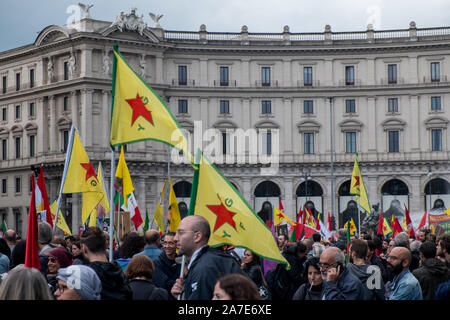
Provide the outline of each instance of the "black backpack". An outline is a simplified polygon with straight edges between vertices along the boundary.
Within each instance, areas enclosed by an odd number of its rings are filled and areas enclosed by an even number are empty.
[[[289,277],[288,272],[283,264],[278,264],[276,269],[268,271],[266,275],[266,279],[271,293],[272,300],[287,300],[291,287],[293,284]]]

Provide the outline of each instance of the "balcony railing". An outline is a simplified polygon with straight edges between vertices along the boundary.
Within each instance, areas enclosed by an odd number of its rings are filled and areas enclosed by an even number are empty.
[[[213,84],[214,84],[215,87],[236,87],[237,85],[237,84],[236,80],[231,80],[227,82],[225,82],[218,80],[214,80]]]
[[[446,83],[447,81],[447,75],[440,75],[440,77],[438,78],[433,78],[430,76],[424,76],[423,79],[423,83]]]
[[[303,80],[298,80],[297,82],[297,86],[300,87],[316,87],[320,86],[320,82],[319,80],[307,81],[306,82]]]
[[[195,86],[195,79],[188,79],[184,81],[182,79],[181,81],[178,79],[172,79],[172,85],[177,86]]]
[[[255,82],[255,86],[258,87],[278,87],[278,80],[264,81],[260,80],[256,80]]]
[[[346,79],[343,79],[339,80],[339,86],[360,86],[362,83],[361,79],[355,79],[352,81],[350,81]]]
[[[383,85],[391,85],[404,84],[405,82],[404,78],[400,77],[399,77],[395,79],[383,78],[380,79],[380,84]]]

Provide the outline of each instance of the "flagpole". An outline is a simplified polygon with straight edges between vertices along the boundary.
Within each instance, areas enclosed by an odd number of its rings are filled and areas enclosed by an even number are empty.
[[[61,182],[59,194],[57,202],[57,210],[56,210],[54,222],[53,227],[53,234],[55,234],[56,230],[58,217],[61,206],[61,201],[62,193],[67,173],[70,159],[70,155],[72,151],[74,135],[76,128],[76,127],[72,125],[68,143],[68,148],[66,152],[66,157],[64,167],[63,174]]]
[[[111,149],[111,163],[110,184],[110,200],[109,198],[110,206],[110,216],[109,237],[109,261],[112,262],[113,258],[113,241],[114,219],[114,203],[113,196],[114,184],[115,154],[114,149]],[[102,173],[103,175],[103,170]]]

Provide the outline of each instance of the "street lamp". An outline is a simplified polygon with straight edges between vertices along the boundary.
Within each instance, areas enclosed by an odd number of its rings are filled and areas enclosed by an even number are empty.
[[[302,168],[303,177],[305,181],[305,204],[306,206],[308,192],[307,187],[307,182],[310,178],[311,170],[310,168]]]

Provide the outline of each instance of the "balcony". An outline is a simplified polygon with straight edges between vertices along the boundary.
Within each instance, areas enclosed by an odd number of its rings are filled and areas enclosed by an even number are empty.
[[[195,86],[195,79],[188,79],[184,81],[180,81],[179,79],[172,79],[172,85],[175,86]]]
[[[390,78],[384,78],[380,79],[380,84],[383,85],[390,85],[405,84],[405,82],[404,78],[388,79]]]
[[[320,85],[320,81],[318,80],[309,81],[305,82],[304,80],[298,80],[297,82],[297,86],[300,87],[319,87]]]
[[[430,76],[424,76],[423,79],[423,83],[444,83],[448,82],[447,77],[446,75],[440,75],[440,77],[438,78],[433,78]]]
[[[214,84],[213,82],[214,87],[236,87],[237,85],[237,81],[235,80],[231,80],[227,82],[225,82],[218,80],[214,80]]]
[[[349,81],[345,79],[341,79],[340,81],[339,79],[339,86],[361,86],[362,82],[361,79],[356,79],[352,81]]]
[[[277,80],[269,81],[270,82],[260,80],[256,80],[255,82],[255,86],[258,87],[278,87],[278,82]]]

